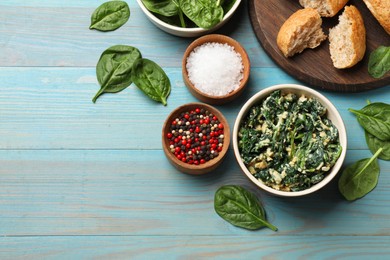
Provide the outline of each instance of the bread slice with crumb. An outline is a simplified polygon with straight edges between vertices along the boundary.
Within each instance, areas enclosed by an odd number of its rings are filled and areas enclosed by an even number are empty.
[[[298,53],[301,53],[304,49],[311,48],[316,48],[323,41],[327,38],[323,31],[321,27],[322,23],[322,20],[319,14],[315,9],[309,8],[300,9],[294,13],[284,22],[279,31],[277,37],[277,45],[285,57],[290,57]]]
[[[363,0],[367,7],[380,24],[390,36],[390,0]]]
[[[329,30],[329,48],[332,61],[335,68],[341,69],[350,68],[359,62],[364,56],[366,48],[366,32],[363,19],[358,9],[355,6],[351,5],[350,6],[346,6],[343,12],[339,17],[339,23],[334,27]]]
[[[322,17],[332,17],[334,16],[347,4],[348,0],[299,0],[300,5],[304,7],[305,8],[313,8],[317,10]]]

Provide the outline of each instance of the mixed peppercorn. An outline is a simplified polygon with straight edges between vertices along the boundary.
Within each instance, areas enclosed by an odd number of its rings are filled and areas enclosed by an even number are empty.
[[[224,137],[224,127],[217,117],[207,110],[201,108],[197,108],[187,112],[183,112],[175,119],[171,123],[169,131],[166,135],[169,141],[170,147],[170,151],[175,155],[177,159],[183,162],[196,165],[203,164],[219,155],[222,150]]]

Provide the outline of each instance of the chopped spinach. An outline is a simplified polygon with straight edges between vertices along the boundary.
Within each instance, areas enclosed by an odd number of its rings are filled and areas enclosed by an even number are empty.
[[[306,189],[321,181],[327,174],[336,162],[342,152],[342,148],[339,141],[339,133],[337,128],[326,116],[327,109],[316,99],[303,96],[299,97],[293,93],[283,94],[279,90],[273,92],[265,99],[252,107],[240,127],[238,135],[238,145],[241,157],[250,172],[258,179],[272,188],[285,191],[298,191]]]

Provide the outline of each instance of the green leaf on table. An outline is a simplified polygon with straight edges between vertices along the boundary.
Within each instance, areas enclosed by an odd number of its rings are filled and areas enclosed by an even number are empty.
[[[142,0],[142,2],[147,9],[152,12],[158,14],[168,17],[178,15],[179,11],[179,6],[178,1],[174,0]]]
[[[132,83],[131,76],[131,72],[133,65],[135,61],[142,58],[140,51],[136,48],[131,46],[123,45],[115,45],[105,50],[102,54],[98,62],[96,67],[96,71],[97,79],[101,87],[93,99],[94,104],[98,97],[104,93],[116,93],[121,91],[126,88]]]
[[[180,7],[184,14],[192,21],[201,28],[208,29],[212,28],[222,20],[224,15],[224,11],[221,5],[217,4],[220,1],[208,0],[179,0]]]
[[[390,105],[385,103],[378,102],[374,103],[370,103],[361,110],[349,109],[349,111],[355,114],[360,125],[368,132],[373,135],[377,138],[383,141],[387,141],[390,140]]]
[[[368,67],[368,71],[371,76],[375,78],[380,78],[386,74],[390,69],[390,46],[380,46],[370,54],[369,58]]]
[[[117,29],[127,22],[130,16],[130,11],[129,7],[127,3],[123,1],[108,1],[99,6],[93,13],[91,17],[91,22],[90,29],[95,29],[101,31],[112,31]]]
[[[341,193],[347,200],[352,201],[360,198],[364,196],[374,189],[378,182],[379,175],[380,171],[379,165],[377,159],[378,155],[383,151],[381,147],[373,156],[373,157],[360,160],[344,169],[339,180],[338,184],[339,190]]]
[[[369,148],[372,153],[375,153],[378,149],[383,148],[382,152],[378,155],[379,160],[380,159],[389,161],[390,159],[390,140],[386,141],[382,141],[366,131],[365,132],[365,136],[367,144]]]
[[[263,227],[267,227],[274,231],[278,229],[274,226],[266,221],[266,216],[263,208],[255,195],[240,186],[234,185],[226,185],[221,187],[216,191],[214,201],[214,207],[217,214],[223,219],[236,226],[252,230],[255,230]]]
[[[167,97],[169,96],[171,88],[170,80],[164,71],[159,65],[152,61],[147,59],[137,59],[134,63],[131,73],[131,78],[135,85],[145,93],[150,98],[165,105],[167,104]]]

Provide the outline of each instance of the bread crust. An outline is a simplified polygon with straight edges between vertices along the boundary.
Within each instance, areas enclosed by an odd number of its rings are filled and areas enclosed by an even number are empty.
[[[326,17],[332,17],[336,15],[347,3],[350,0],[327,0],[328,4],[331,8],[332,12]]]
[[[321,26],[322,21],[320,16],[316,10],[311,8],[307,8],[303,9],[300,9],[294,13],[284,22],[279,31],[277,37],[277,45],[285,57],[289,57],[301,52],[307,48],[314,48],[318,46],[327,37],[323,34]],[[310,37],[302,39],[302,32],[305,30],[310,30],[317,33],[310,35],[317,40],[311,40]],[[297,48],[294,46],[299,42],[301,47]],[[312,30],[316,28],[316,30]]]
[[[332,39],[338,35],[333,35],[333,29],[335,28],[330,29],[329,39],[330,43],[330,48],[331,56],[333,63],[336,68],[342,69],[349,68],[353,66],[363,59],[366,49],[366,31],[361,13],[359,11],[355,6],[351,5],[352,6],[346,6],[342,15],[346,17],[349,21],[349,25],[352,32],[349,39],[345,39],[351,42],[353,50],[354,51],[349,63],[345,64],[342,64],[342,66],[338,65],[337,58],[335,54],[332,50],[334,48],[340,48],[343,46],[336,46]]]
[[[299,0],[299,1],[301,5],[302,6],[306,8],[313,8],[317,10],[322,17],[332,17],[336,15],[347,3],[350,0]]]
[[[380,24],[390,36],[390,0],[363,0],[367,7]]]

